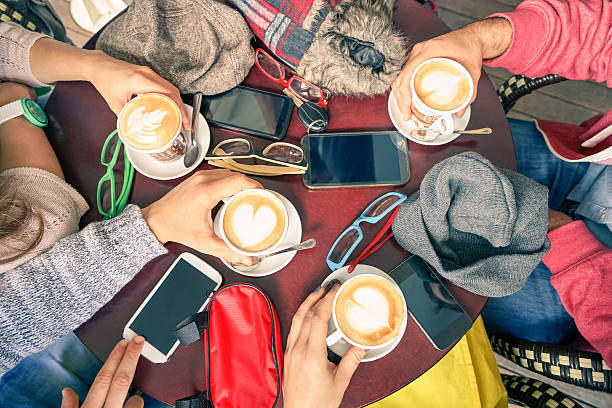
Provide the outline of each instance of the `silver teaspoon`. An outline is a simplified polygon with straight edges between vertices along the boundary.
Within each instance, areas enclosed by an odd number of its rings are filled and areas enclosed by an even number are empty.
[[[199,149],[196,143],[197,131],[197,126],[198,120],[202,99],[202,93],[198,92],[194,94],[193,103],[193,109],[191,125],[191,131],[184,132],[189,134],[191,139],[187,141],[187,145],[186,150],[184,157],[184,166],[187,168],[191,167],[196,161],[198,157],[199,153]]]
[[[284,253],[292,251],[296,251],[313,248],[316,244],[316,239],[311,238],[301,243],[292,246],[269,254],[265,254],[260,256],[256,256],[252,257],[253,261],[253,265],[246,265],[239,263],[230,263],[232,267],[238,270],[243,271],[250,271],[258,267],[259,265],[264,259]]]

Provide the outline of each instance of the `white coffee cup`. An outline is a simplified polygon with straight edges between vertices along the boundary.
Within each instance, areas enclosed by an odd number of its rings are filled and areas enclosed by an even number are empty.
[[[354,276],[342,283],[335,296],[333,301],[332,318],[330,322],[331,326],[328,330],[326,341],[327,346],[330,347],[339,342],[343,341],[351,345],[367,350],[372,350],[384,348],[390,346],[398,337],[404,334],[407,323],[407,318],[408,312],[404,297],[400,289],[391,277],[384,277],[379,275],[366,273]],[[369,345],[361,344],[353,340],[346,334],[342,330],[338,322],[338,318],[336,312],[336,307],[338,299],[344,289],[353,281],[365,277],[377,279],[386,281],[395,291],[401,300],[403,313],[401,325],[396,335],[383,343],[375,345]],[[393,348],[397,345],[396,343]]]
[[[410,85],[412,100],[412,107],[413,114],[412,118],[419,128],[426,128],[430,126],[441,116],[454,114],[460,111],[469,105],[474,93],[474,84],[471,76],[465,67],[456,61],[448,58],[434,58],[424,61],[418,65],[412,74],[410,81]],[[468,82],[469,89],[462,103],[457,106],[447,110],[439,110],[427,105],[419,96],[415,89],[415,78],[420,70],[425,65],[436,62],[442,62],[449,65],[463,73]]]
[[[240,192],[229,198],[223,200],[224,204],[220,211],[219,220],[219,235],[226,244],[234,251],[247,256],[260,256],[274,251],[284,240],[287,233],[289,221],[288,212],[285,206],[277,195],[272,191],[261,189],[249,189]],[[280,210],[284,223],[282,230],[278,230],[276,234],[278,238],[264,249],[258,250],[246,250],[236,245],[229,237],[225,230],[225,221],[227,214],[227,210],[232,207],[233,203],[248,196],[261,197],[269,201]],[[257,223],[258,212],[253,212],[253,221]]]

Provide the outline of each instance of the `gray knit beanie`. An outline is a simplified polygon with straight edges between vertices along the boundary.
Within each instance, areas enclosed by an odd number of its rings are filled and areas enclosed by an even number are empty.
[[[179,88],[182,93],[202,92],[207,95],[217,94],[229,90],[244,80],[254,62],[254,52],[250,44],[252,34],[239,12],[216,0],[135,0],[125,13],[117,17],[101,34],[97,42],[97,48],[116,58],[136,64],[149,66],[160,75]]]
[[[401,208],[393,224],[393,231],[396,239],[406,250],[423,258],[443,276],[455,284],[471,292],[488,297],[499,297],[509,295],[518,291],[549,249],[550,243],[547,237],[548,219],[548,192],[547,188],[517,173],[504,169],[499,169],[477,153],[469,152],[453,156],[437,164],[425,175],[419,191],[411,195]]]

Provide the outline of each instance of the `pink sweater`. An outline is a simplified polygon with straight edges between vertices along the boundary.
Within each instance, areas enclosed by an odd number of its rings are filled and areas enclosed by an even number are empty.
[[[507,68],[511,72],[533,77],[554,73],[570,79],[591,79],[605,83],[612,88],[612,2],[608,0],[527,0],[518,5],[514,12],[495,14],[491,17],[504,17],[511,23],[513,30],[513,40],[507,51],[499,57],[485,62],[490,66]],[[573,161],[592,161],[612,164],[612,110],[591,126],[587,128],[564,124],[561,128],[557,122],[538,120],[538,126],[543,132],[550,147],[551,140],[568,147],[569,152],[561,152],[561,159]],[[559,149],[550,148],[555,154],[559,155]]]
[[[507,51],[499,57],[486,62],[491,66],[502,66],[513,72],[533,77],[554,73],[573,79],[592,79],[605,82],[612,88],[612,2],[608,0],[526,0],[519,5],[514,12],[493,15],[509,19],[513,29],[513,40]],[[580,332],[602,355],[607,364],[612,366],[612,251],[601,244],[590,232],[582,221],[575,221],[548,233],[552,248],[543,260],[552,273],[551,282],[559,294],[564,307],[574,318]],[[549,121],[538,120],[538,125],[549,143],[551,138],[577,138],[576,155],[586,155],[612,151],[612,110],[587,129],[576,126]],[[587,151],[581,144],[591,138],[597,151]],[[612,153],[605,162],[612,163]]]
[[[612,367],[612,250],[607,248],[593,236],[582,221],[574,221],[552,231],[548,234],[551,244],[551,250],[542,260],[552,272],[551,282],[559,294],[562,302],[568,313],[574,317],[577,327],[586,340],[601,353],[608,365]]]

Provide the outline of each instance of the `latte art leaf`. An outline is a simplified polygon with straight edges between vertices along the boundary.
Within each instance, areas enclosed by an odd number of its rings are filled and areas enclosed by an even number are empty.
[[[154,143],[158,137],[157,133],[162,124],[163,119],[168,113],[168,111],[159,109],[151,112],[145,112],[145,107],[141,106],[134,110],[130,116],[129,115],[127,126],[128,130],[125,137],[139,142],[145,144]]]

